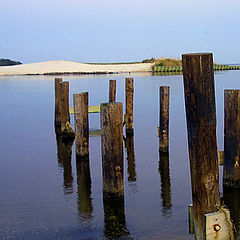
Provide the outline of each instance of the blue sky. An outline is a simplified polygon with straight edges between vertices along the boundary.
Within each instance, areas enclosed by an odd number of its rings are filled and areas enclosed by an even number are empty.
[[[240,16],[239,12],[240,6],[240,0],[163,0],[35,0],[0,0],[0,27],[1,31],[0,46],[0,58],[8,58],[21,61],[25,63],[53,60],[69,60],[81,62],[103,62],[138,61],[153,57],[168,57],[181,58],[181,53],[196,52],[213,52],[215,61],[219,63],[240,63]]]

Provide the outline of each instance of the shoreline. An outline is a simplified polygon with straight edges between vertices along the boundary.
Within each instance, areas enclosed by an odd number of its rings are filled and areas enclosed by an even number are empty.
[[[127,73],[148,72],[152,72],[153,63],[130,63],[108,64],[96,64],[80,63],[68,61],[49,61],[47,62],[33,63],[29,64],[25,64],[10,66],[6,66],[0,67],[0,76],[5,76],[28,75],[71,75],[99,74],[112,74]]]

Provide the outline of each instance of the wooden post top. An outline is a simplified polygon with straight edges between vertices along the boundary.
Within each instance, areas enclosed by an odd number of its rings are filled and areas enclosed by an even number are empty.
[[[214,55],[211,53],[204,52],[202,53],[190,53],[182,54],[182,58],[184,56],[203,56]]]

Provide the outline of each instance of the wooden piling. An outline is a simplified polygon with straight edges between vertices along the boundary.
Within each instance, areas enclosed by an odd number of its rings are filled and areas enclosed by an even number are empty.
[[[182,54],[185,101],[188,135],[188,144],[191,173],[192,197],[195,215],[195,230],[196,236],[200,239],[204,239],[204,214],[216,212],[220,203],[219,186],[219,174],[217,156],[216,127],[216,114],[215,103],[214,82],[213,61],[213,57],[211,53],[201,53],[197,54]]]
[[[73,95],[74,105],[74,109],[75,115],[74,113],[75,129],[75,137],[76,155],[77,159],[83,160],[89,158],[89,130],[88,109],[88,92],[84,92],[84,93],[75,94]]]
[[[123,115],[122,107],[122,103],[104,103],[100,105],[101,125],[101,132],[102,154],[102,159],[103,181],[103,189],[104,197],[111,198],[119,198],[123,197],[124,192],[123,171],[123,128],[122,113]]]
[[[116,100],[116,80],[109,80],[109,102],[115,102]]]
[[[169,96],[170,88],[167,86],[163,86],[161,87],[160,88],[160,106],[159,125],[159,151],[164,152],[168,152],[169,148]]]
[[[133,105],[134,83],[133,78],[127,78],[125,79],[125,83],[126,105],[126,112],[125,116],[124,121],[126,125],[126,135],[133,135],[134,131],[133,116]]]
[[[236,188],[240,188],[240,90],[224,90],[224,115],[225,113],[224,120],[224,163],[223,184],[225,187]]]
[[[69,82],[64,82],[60,83],[61,104],[60,108],[61,116],[61,133],[63,138],[67,140],[68,139],[73,139],[74,137],[74,133],[71,127],[70,122],[69,103]]]
[[[62,78],[55,78],[55,127],[57,128],[61,128],[61,109],[60,111],[61,103],[61,92],[60,83],[62,82]]]

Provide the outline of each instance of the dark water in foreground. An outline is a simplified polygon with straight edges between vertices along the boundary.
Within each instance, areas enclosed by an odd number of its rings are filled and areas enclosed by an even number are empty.
[[[105,239],[116,239],[121,236],[125,239],[195,239],[188,232],[188,216],[187,207],[191,200],[191,195],[183,89],[182,76],[164,76],[133,75],[135,82],[135,97],[134,114],[135,134],[133,139],[126,139],[128,148],[124,148],[125,160],[125,201],[112,203],[104,202],[102,196],[100,137],[90,137],[90,165],[76,164],[74,144],[71,153],[71,146],[65,146],[56,141],[54,126],[54,76],[49,77],[45,76],[0,77],[0,99],[1,103],[0,112],[1,119],[0,150],[0,239]],[[108,79],[117,79],[117,101],[124,102],[124,78],[131,75],[103,75],[101,76],[67,76],[63,79],[70,82],[70,93],[72,106],[72,94],[85,91],[89,92],[90,105],[97,105],[108,100]],[[169,171],[167,166],[159,165],[158,143],[157,130],[159,114],[159,86],[170,85],[170,134]],[[226,71],[216,73],[215,78],[217,113],[217,133],[219,150],[223,150],[223,90],[227,88],[240,88],[240,71]],[[99,114],[91,114],[90,119],[90,128],[99,129]],[[237,220],[240,213],[233,210],[232,214]],[[238,201],[239,194],[235,194],[234,201]],[[116,226],[120,235],[116,234]]]

